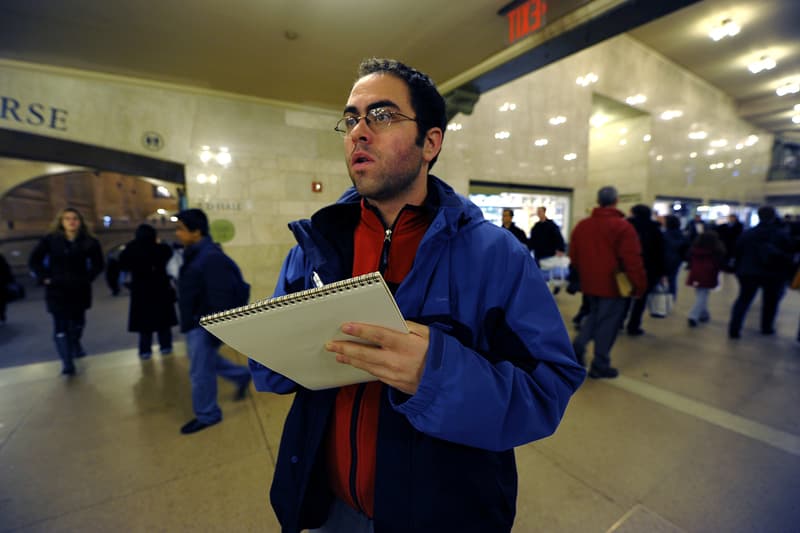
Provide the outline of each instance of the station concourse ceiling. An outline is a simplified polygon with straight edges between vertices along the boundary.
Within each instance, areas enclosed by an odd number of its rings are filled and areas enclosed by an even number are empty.
[[[454,89],[473,72],[479,75],[498,65],[499,58],[509,57],[510,46],[507,17],[499,13],[509,0],[408,0],[403,2],[348,0],[227,0],[197,0],[190,2],[151,0],[102,2],[97,0],[8,0],[0,3],[0,60],[19,61],[126,76],[333,109],[341,108],[354,78],[355,65],[366,55],[396,57],[429,73],[445,92]],[[687,6],[629,31],[632,36],[729,95],[737,104],[742,119],[793,142],[800,142],[800,123],[791,122],[795,105],[800,104],[800,92],[777,97],[776,88],[788,82],[800,83],[800,3],[796,0],[767,0],[756,2],[729,0],[703,0]],[[542,27],[542,36],[555,36],[582,22],[580,17],[593,16],[618,6],[644,6],[647,2],[605,0],[567,1],[549,0],[548,13],[568,12],[566,16]],[[708,37],[709,28],[729,18],[741,26],[740,34],[715,42]],[[755,75],[748,71],[748,63],[767,55],[778,61],[776,68]]]

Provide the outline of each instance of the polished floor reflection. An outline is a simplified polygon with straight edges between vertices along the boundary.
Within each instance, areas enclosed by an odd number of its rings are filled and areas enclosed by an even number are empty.
[[[666,319],[645,318],[643,337],[620,336],[611,358],[622,374],[618,380],[587,381],[575,396],[555,436],[518,449],[520,488],[515,532],[687,531],[702,532],[796,531],[800,520],[797,498],[800,490],[800,344],[796,341],[800,304],[800,294],[792,291],[784,297],[775,337],[758,334],[758,300],[751,310],[741,339],[732,341],[726,338],[726,321],[736,290],[735,278],[726,277],[723,290],[711,294],[712,322],[690,330],[685,317],[694,295],[684,286],[674,313]],[[179,427],[192,417],[185,346],[179,341],[174,355],[139,362],[133,336],[125,332],[125,300],[107,298],[99,291],[87,333],[103,340],[86,342],[97,353],[80,361],[78,377],[66,380],[58,375],[59,362],[45,361],[0,369],[0,531],[280,531],[266,499],[277,445],[290,398],[266,394],[253,394],[244,402],[233,402],[234,386],[219,382],[223,423],[191,436],[179,435]],[[33,327],[39,338],[25,341],[0,332],[0,359],[43,360],[51,356],[16,350],[46,350],[50,332],[43,306],[12,304],[8,332]],[[556,298],[568,323],[580,299],[561,293]]]

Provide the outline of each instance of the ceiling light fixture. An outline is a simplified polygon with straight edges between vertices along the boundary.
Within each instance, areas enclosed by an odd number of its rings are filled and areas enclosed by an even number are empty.
[[[516,105],[515,103],[505,102],[499,107],[499,111],[502,112],[512,111],[516,109]]]
[[[710,141],[709,145],[712,147],[717,148],[721,148],[727,145],[728,143],[729,142],[725,139],[716,139],[718,140],[714,140]]]
[[[635,94],[637,95],[630,96],[626,98],[626,102],[627,104],[632,106],[636,105],[641,104],[647,101],[647,97],[645,95],[639,94]]]
[[[597,82],[599,78],[596,74],[590,72],[584,76],[581,76],[576,79],[576,84],[580,85],[584,87]]]
[[[461,130],[463,126],[462,125],[461,123],[451,123],[449,124],[448,124],[446,129],[449,131],[457,131]]]
[[[549,141],[545,138],[539,138],[541,139],[536,139],[534,142],[535,146],[540,147],[547,145]]]
[[[698,154],[696,153],[698,152],[691,152],[689,155],[689,157],[693,159],[694,158],[696,158]]]
[[[577,158],[577,154],[575,153],[568,153],[563,156],[563,158],[564,160],[571,161],[576,159]]]
[[[765,55],[758,60],[753,62],[748,65],[748,70],[754,74],[756,74],[765,70],[770,70],[776,67],[777,64],[775,60],[770,57]]]
[[[567,121],[566,117],[562,116],[556,116],[549,119],[549,123],[552,125],[559,125],[564,123]]]
[[[747,146],[752,146],[758,142],[759,138],[758,136],[750,134],[747,138],[744,143]]]
[[[792,122],[796,124],[800,124],[800,115],[794,115],[792,118]]]
[[[696,131],[688,133],[688,138],[694,140],[701,140],[705,139],[708,135],[707,132],[703,131]]]
[[[716,42],[726,37],[732,37],[736,35],[741,31],[741,27],[730,18],[726,18],[719,24],[713,27],[709,32],[709,37]]]
[[[598,112],[591,117],[589,122],[592,127],[598,128],[602,126],[606,123],[610,121],[610,117]]]
[[[682,116],[683,112],[679,110],[666,110],[659,115],[662,120],[668,121]]]
[[[506,131],[499,131],[494,134],[494,138],[498,140],[502,140],[510,138],[510,132]]]
[[[653,137],[649,134],[647,134],[643,136],[643,142],[650,142],[652,138]]]
[[[779,96],[783,96],[789,94],[794,94],[800,91],[800,85],[796,82],[787,82],[776,89],[776,94]]]

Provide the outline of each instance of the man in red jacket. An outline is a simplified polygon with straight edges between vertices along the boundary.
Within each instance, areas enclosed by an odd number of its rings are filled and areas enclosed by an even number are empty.
[[[589,301],[590,310],[573,344],[579,362],[585,365],[585,355],[586,345],[590,340],[594,340],[594,354],[589,373],[590,378],[615,378],[619,371],[610,365],[610,353],[626,310],[627,299],[619,294],[614,274],[619,270],[625,271],[633,286],[633,297],[641,296],[648,285],[642,259],[639,239],[633,226],[625,220],[624,213],[616,208],[618,194],[614,187],[608,186],[600,189],[597,198],[599,206],[593,209],[591,216],[579,222],[572,232],[570,244],[570,257],[572,267],[577,270],[582,291]]]

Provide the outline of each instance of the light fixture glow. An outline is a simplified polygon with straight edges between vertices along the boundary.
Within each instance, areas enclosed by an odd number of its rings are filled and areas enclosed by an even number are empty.
[[[562,116],[558,115],[560,116],[556,116],[549,119],[549,123],[552,125],[559,125],[564,123],[567,121],[566,117]]]
[[[717,148],[721,148],[727,145],[728,143],[729,142],[725,139],[716,139],[718,140],[714,140],[710,141],[709,145],[712,147]]]
[[[610,120],[608,116],[598,112],[591,117],[589,122],[592,127],[598,128],[602,126]]]
[[[643,142],[650,142],[652,138],[653,137],[649,134],[645,134],[643,137]]]
[[[494,134],[494,138],[498,140],[502,140],[510,138],[510,132],[506,131],[499,131]]]
[[[689,157],[693,159],[697,157],[697,152],[691,152],[689,155]]]
[[[502,112],[512,111],[516,109],[516,105],[515,103],[505,102],[499,107],[499,111]]]
[[[738,142],[735,146],[736,151],[737,150],[739,150],[743,149],[744,145],[745,144],[739,143]]]
[[[709,32],[709,37],[716,42],[726,37],[732,37],[736,35],[741,31],[741,27],[729,18],[725,18],[720,24],[713,27]]]
[[[660,154],[656,156],[656,161],[662,161],[663,159],[663,155],[660,155]]]
[[[688,138],[694,140],[702,140],[706,138],[708,134],[704,131],[695,131],[688,134]]]
[[[563,158],[564,160],[571,161],[576,159],[577,158],[577,154],[575,153],[568,153],[563,156]]]
[[[683,112],[679,110],[666,110],[659,115],[662,120],[668,121],[682,116]]]
[[[759,138],[757,135],[753,135],[751,134],[746,139],[744,144],[747,146],[752,146],[758,142]]]
[[[792,118],[792,122],[796,124],[800,124],[800,115],[794,115]]]
[[[645,95],[641,94],[635,94],[637,95],[630,96],[626,98],[626,102],[627,104],[632,106],[636,105],[641,104],[647,101],[647,97]]]
[[[627,144],[627,140],[626,139],[622,139],[619,141],[619,145],[621,146],[625,146]]]
[[[590,72],[584,76],[581,76],[576,79],[576,84],[580,85],[584,87],[597,82],[599,78],[596,74]]]
[[[754,74],[767,70],[770,70],[776,67],[777,64],[775,60],[770,57],[765,55],[758,60],[753,62],[748,65],[748,70]]]
[[[449,131],[457,131],[461,130],[463,126],[462,125],[461,123],[451,123],[449,124],[448,124],[446,129]]]
[[[800,85],[796,82],[787,82],[776,89],[776,94],[779,96],[783,96],[789,94],[794,94],[800,91]]]
[[[541,139],[536,139],[534,142],[535,146],[540,147],[547,145],[549,141],[545,138],[539,138]]]
[[[196,178],[197,183],[202,184],[206,183],[208,178],[207,177],[205,174],[201,173],[197,175]]]
[[[212,184],[216,184],[218,181],[218,177],[214,174],[210,174],[212,175],[208,176],[208,182]]]
[[[208,163],[214,156],[214,154],[209,150],[211,149],[207,146],[203,146],[199,155],[200,160],[204,163]]]

